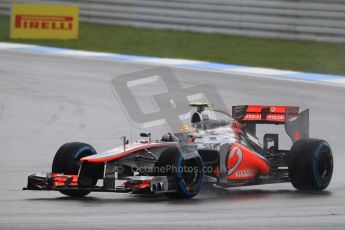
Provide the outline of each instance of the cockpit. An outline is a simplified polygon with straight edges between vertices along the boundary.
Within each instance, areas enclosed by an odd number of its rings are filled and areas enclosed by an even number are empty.
[[[196,105],[195,104],[191,104],[191,106],[196,107],[197,107],[197,111],[193,113],[192,117],[191,118],[191,123],[193,128],[199,130],[210,130],[219,128],[224,127],[228,127],[232,125],[233,123],[237,122],[227,113],[223,111],[217,110],[205,109],[211,107],[211,105],[207,104],[202,104],[200,103]]]

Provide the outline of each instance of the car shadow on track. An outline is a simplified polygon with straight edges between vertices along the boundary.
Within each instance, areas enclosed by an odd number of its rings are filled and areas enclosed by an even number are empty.
[[[137,194],[108,194],[105,196],[101,194],[94,193],[86,197],[80,198],[61,196],[57,193],[57,197],[43,198],[36,198],[26,199],[29,201],[70,201],[94,203],[100,204],[105,203],[159,203],[164,202],[180,204],[187,204],[200,203],[212,201],[234,201],[270,199],[304,199],[329,196],[333,193],[329,191],[307,192],[286,189],[270,190],[265,189],[231,188],[229,189],[217,188],[210,186],[206,186],[195,198],[187,200],[172,199],[168,198],[163,195]]]
[[[219,199],[220,200],[230,200],[234,201],[239,200],[252,200],[272,198],[279,199],[283,198],[288,199],[292,198],[293,199],[303,198],[304,199],[308,198],[323,197],[333,194],[329,191],[311,191],[313,192],[300,191],[292,189],[274,189],[266,190],[268,189],[246,188],[219,188],[208,186],[198,195],[202,198],[206,200],[210,199],[215,200]]]

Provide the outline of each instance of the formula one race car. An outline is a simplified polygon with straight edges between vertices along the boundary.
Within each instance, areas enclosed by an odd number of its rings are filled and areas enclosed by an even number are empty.
[[[72,197],[81,197],[93,192],[162,193],[168,197],[175,198],[190,198],[198,194],[204,182],[211,181],[218,187],[228,187],[290,182],[297,190],[323,190],[328,186],[331,180],[333,169],[333,160],[331,148],[325,140],[309,139],[309,109],[299,113],[299,108],[291,106],[271,106],[253,105],[233,106],[231,116],[225,112],[211,109],[209,104],[203,103],[192,103],[191,106],[196,107],[197,111],[192,114],[191,125],[184,125],[178,132],[165,134],[161,140],[151,141],[150,133],[141,133],[143,139],[131,144],[123,136],[123,145],[98,155],[92,146],[82,143],[66,143],[56,153],[52,166],[52,172],[41,174],[33,174],[28,177],[28,184],[25,190],[53,190]],[[285,125],[285,129],[293,144],[290,150],[279,149],[278,134],[272,133],[264,134],[262,146],[256,137],[256,124],[264,124]]]

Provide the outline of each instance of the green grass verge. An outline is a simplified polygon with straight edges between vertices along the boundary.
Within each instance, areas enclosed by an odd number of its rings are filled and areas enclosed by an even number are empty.
[[[58,47],[95,51],[163,57],[179,58],[210,61],[233,64],[274,68],[310,72],[314,72],[345,75],[345,44],[337,44],[302,41],[296,41],[255,38],[217,34],[210,34],[164,30],[142,29],[128,27],[104,25],[85,23],[80,23],[80,39],[67,41],[49,40],[13,40],[9,38],[9,17],[2,16],[0,19],[0,41],[24,43]]]

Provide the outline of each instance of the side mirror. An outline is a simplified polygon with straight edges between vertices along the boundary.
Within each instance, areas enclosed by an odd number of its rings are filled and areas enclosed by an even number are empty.
[[[121,139],[123,142],[123,148],[125,152],[126,150],[126,145],[130,144],[129,143],[129,140],[125,137],[127,136],[122,136]]]
[[[276,152],[277,152],[279,148],[278,144],[278,140],[279,136],[278,134],[265,134],[263,140],[264,138],[264,149],[267,150],[272,149],[272,147],[273,147],[273,151]],[[271,144],[273,142],[273,145],[272,144],[270,146],[270,142]]]

